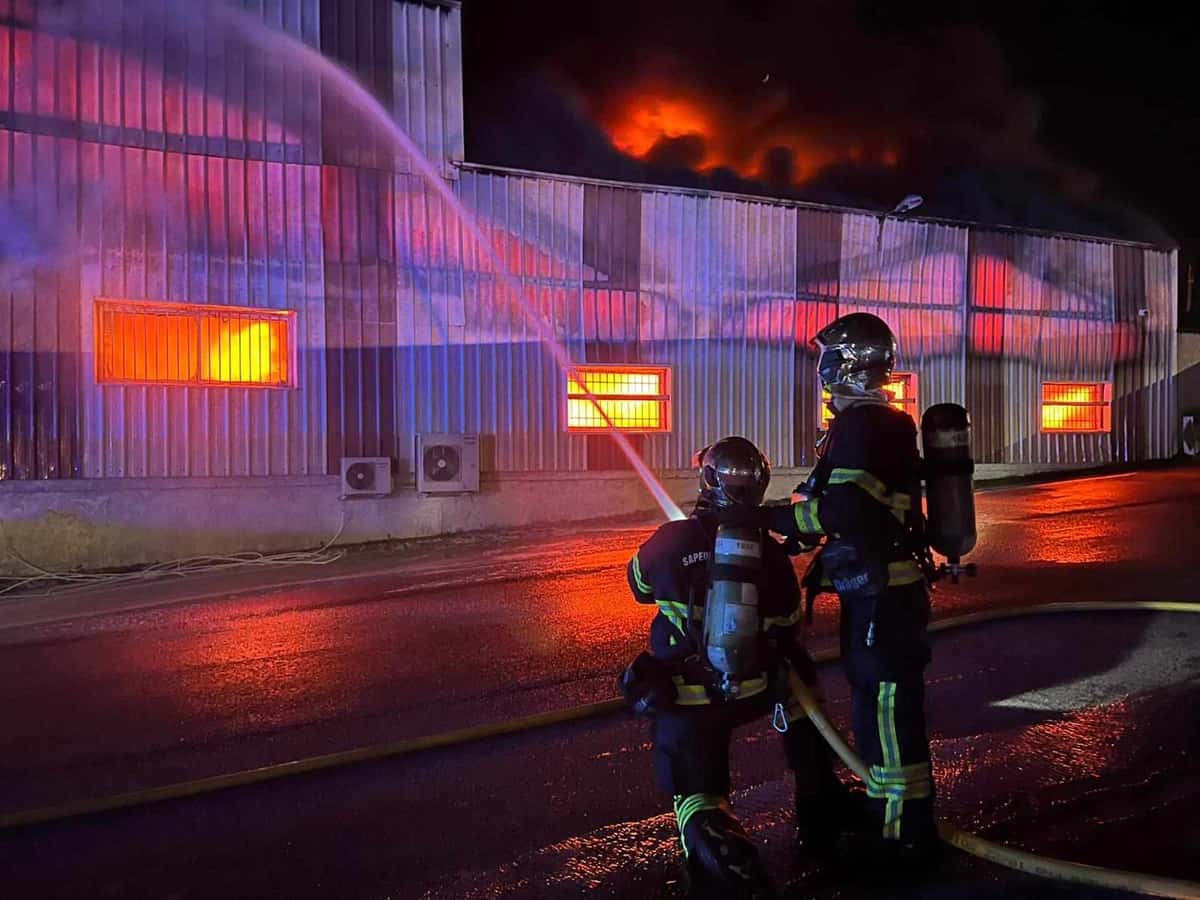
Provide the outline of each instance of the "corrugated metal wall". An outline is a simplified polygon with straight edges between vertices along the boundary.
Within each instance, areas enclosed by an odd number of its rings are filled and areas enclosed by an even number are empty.
[[[1175,380],[1178,345],[1178,252],[1145,250],[1144,255],[1147,316],[1140,317],[1145,333],[1142,357],[1144,366],[1142,384],[1146,394],[1145,428],[1141,430],[1142,448],[1136,459],[1162,459],[1178,454],[1180,418]]]
[[[455,3],[409,3],[386,0],[391,5],[394,72],[392,109],[397,122],[428,158],[438,164],[447,177],[456,177],[458,169],[452,164],[463,161],[465,151],[462,74],[461,8]],[[400,160],[401,171],[409,171],[407,160]]]
[[[1043,434],[1041,430],[1041,383],[1048,381],[1112,381],[1116,337],[1112,245],[1023,234],[976,232],[971,240],[968,344],[969,403],[976,425],[979,461],[1006,463],[1100,463],[1112,460],[1112,442],[1109,434]]]
[[[1116,433],[1127,428],[1145,442],[1146,427],[1157,428],[1154,453],[1166,452],[1170,425],[1160,411],[1151,416],[1147,403],[1166,403],[1167,389],[1152,395],[1115,386],[1114,435],[1046,435],[1040,429],[1041,383],[1052,380],[1113,382],[1117,362],[1133,354],[1130,327],[1119,321],[1114,282],[1114,253],[1141,261],[1155,254],[1145,248],[819,210],[735,198],[587,183],[581,225],[559,218],[572,246],[582,227],[583,281],[568,288],[582,291],[583,328],[564,330],[585,340],[583,360],[671,364],[675,372],[674,427],[670,434],[645,436],[640,443],[656,468],[686,468],[693,449],[725,433],[740,432],[759,442],[779,465],[808,465],[820,415],[810,338],[825,322],[851,311],[872,311],[893,324],[901,342],[900,369],[917,373],[920,409],[945,401],[965,403],[974,411],[980,462],[1093,464],[1113,459]],[[620,464],[594,437],[589,443],[588,467]],[[1165,337],[1157,336],[1154,351],[1159,368],[1167,364]],[[487,175],[494,185],[508,179],[528,185],[528,177],[494,172]],[[1139,362],[1127,377],[1143,385],[1145,363]],[[477,207],[485,220],[504,214],[484,203]],[[544,185],[577,183],[566,179],[537,178]],[[517,457],[497,464],[520,467]]]
[[[115,14],[86,32],[39,32],[31,0],[0,0],[0,191],[5,292],[0,294],[0,478],[303,474],[335,471],[341,456],[392,455],[411,479],[413,436],[426,431],[479,431],[487,470],[576,471],[621,465],[607,438],[564,433],[564,378],[510,291],[443,201],[368,133],[344,129],[342,112],[305,72],[266,63],[234,45],[215,55],[212,34],[165,19]],[[900,369],[917,373],[921,409],[944,400],[965,402],[973,413],[980,462],[1080,464],[1171,456],[1177,443],[1174,400],[1175,253],[1125,245],[903,220],[761,200],[463,167],[458,5],[382,1],[244,0],[248,10],[361,73],[449,177],[538,315],[554,326],[572,360],[660,363],[674,368],[674,430],[638,441],[658,469],[685,468],[694,449],[726,433],[744,433],[761,444],[777,465],[810,465],[820,414],[811,336],[839,313],[869,310],[893,323],[901,343]],[[94,383],[91,318],[96,296],[296,309],[300,380],[293,390],[102,386]],[[1045,435],[1039,430],[1040,386],[1046,380],[1110,380],[1114,387],[1112,435]]]
[[[642,199],[641,289],[643,301],[636,339],[641,361],[671,365],[674,370],[674,429],[668,434],[651,436],[646,442],[648,463],[659,468],[687,468],[694,450],[726,434],[741,433],[757,443],[773,460],[790,461],[794,444],[791,404],[793,395],[793,336],[795,331],[796,221],[793,209],[725,198],[691,196],[665,192],[646,192]]]
[[[842,251],[837,316],[859,311],[874,314],[886,320],[898,337],[899,351],[896,370],[916,373],[921,409],[939,402],[965,402],[964,329],[967,229],[942,225],[908,222],[861,215],[848,215],[843,218]]]
[[[587,439],[565,434],[565,380],[555,360],[539,340],[520,303],[530,303],[537,314],[553,324],[571,359],[583,359],[583,187],[566,181],[463,172],[456,189],[465,206],[476,211],[482,228],[521,290],[521,298],[495,272],[477,244],[434,198],[416,189],[401,204],[399,239],[411,261],[401,282],[401,353],[406,357],[404,434],[401,456],[411,449],[411,435],[425,431],[479,431],[484,437],[485,467],[501,471],[582,470]]]
[[[424,2],[403,3],[395,0],[327,0],[321,4],[320,45],[322,52],[345,67],[381,101],[404,131],[446,177],[454,178],[464,155],[464,139],[461,70],[461,11],[456,3]],[[408,173],[416,171],[407,155],[398,153],[335,94],[323,97],[322,115],[324,162]]]
[[[39,261],[0,301],[0,478],[100,477],[312,474],[335,470],[340,455],[407,455],[414,425],[453,405],[412,387],[396,338],[402,286],[437,282],[437,273],[410,276],[424,239],[406,231],[437,221],[436,204],[392,174],[409,163],[390,155],[305,70],[268,59],[186,1],[108,4],[104,15],[43,29],[34,0],[0,0],[0,195],[19,226],[9,237],[14,250]],[[97,296],[297,309],[298,384],[288,391],[96,385],[93,371],[91,305]],[[322,50],[361,75],[447,173],[462,154],[460,11],[456,4],[290,0],[242,0],[242,6],[269,26]],[[409,260],[409,278],[398,276],[400,258]],[[565,441],[552,427],[551,446]]]
[[[214,34],[185,18],[177,24],[163,18],[169,8],[110,5],[103,16],[75,22],[51,32],[39,29],[37,4],[12,0],[0,12],[0,190],[12,220],[7,225],[10,293],[0,295],[0,425],[5,434],[0,469],[8,477],[27,478],[310,473],[324,471],[324,316],[319,218],[319,170],[320,150],[315,82],[287,66],[253,79],[247,49],[229,44],[221,58],[209,61]],[[91,318],[96,296],[298,309],[299,388],[291,391],[105,386],[94,383]],[[318,0],[277,0],[246,4],[271,25],[311,44],[317,44]]]
[[[873,311],[894,325],[901,346],[898,369],[917,373],[920,410],[939,402],[964,402],[974,413],[979,462],[1087,464],[1170,455],[1174,443],[1168,372],[1174,323],[1169,277],[1173,254],[1128,245],[808,209],[747,199],[583,183],[583,328],[572,333],[585,341],[584,360],[671,364],[675,372],[674,427],[670,434],[643,437],[646,458],[657,468],[684,468],[695,448],[727,432],[747,433],[781,465],[809,465],[820,417],[810,338],[826,322],[849,311]],[[1113,434],[1042,434],[1041,385],[1046,381],[1100,381],[1114,383]],[[1137,292],[1132,313],[1121,312],[1114,264],[1136,267]],[[592,438],[587,456],[590,469],[619,463]],[[1153,289],[1158,299],[1150,318],[1136,315]],[[492,172],[488,178],[528,181],[528,177]],[[548,177],[535,179],[548,185],[577,183]],[[576,225],[560,219],[574,243]],[[484,220],[498,213],[480,206]]]

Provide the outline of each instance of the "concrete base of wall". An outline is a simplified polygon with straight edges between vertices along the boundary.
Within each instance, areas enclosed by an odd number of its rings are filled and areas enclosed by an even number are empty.
[[[0,482],[0,574],[29,574],[18,557],[52,571],[91,570],[142,565],[196,555],[246,551],[275,552],[322,546],[340,531],[339,545],[594,519],[657,509],[654,500],[632,473],[503,475],[484,480],[479,494],[441,497],[419,496],[410,487],[385,498],[341,499],[338,477]],[[695,475],[687,471],[662,476],[668,492],[686,510],[695,498]],[[1068,469],[1061,466],[981,466],[976,473],[979,481]],[[775,471],[768,497],[782,497],[807,476],[809,470],[783,469]]]

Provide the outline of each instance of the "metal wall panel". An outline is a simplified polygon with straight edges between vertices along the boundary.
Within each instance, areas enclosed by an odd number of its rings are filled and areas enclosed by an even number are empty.
[[[393,55],[393,9],[396,0],[358,0],[353,3],[324,2],[321,6],[321,52],[344,67],[387,109],[393,109],[393,87],[395,67]],[[321,108],[322,152],[324,162],[347,166],[391,169],[393,152],[386,137],[335,91],[323,91]]]
[[[313,391],[323,394],[323,306],[319,233],[311,224],[319,209],[318,168],[195,156],[0,131],[0,191],[26,196],[34,232],[43,222],[55,239],[23,277],[14,278],[1,317],[9,328],[7,340],[0,331],[0,372],[5,372],[12,446],[4,465],[12,477],[25,478],[309,473],[324,471],[322,407],[312,403]],[[298,389],[268,390],[98,385],[95,380],[92,324],[93,304],[97,297],[209,303],[297,310]]]
[[[792,465],[809,466],[816,464],[815,446],[819,435],[823,403],[817,371],[818,350],[811,342],[819,331],[838,316],[838,301],[841,291],[841,277],[844,213],[800,208],[796,210],[797,229],[796,268],[797,273],[794,339],[794,391],[792,401],[794,439]]]
[[[9,234],[31,265],[10,280],[15,290],[0,300],[0,430],[11,436],[0,453],[0,476],[24,478],[308,473],[324,471],[323,378],[323,298],[319,220],[319,170],[283,161],[320,160],[314,86],[284,65],[273,71],[246,65],[250,54],[229,45],[219,59],[207,28],[192,28],[186,4],[127,4],[48,32],[40,27],[38,3],[5,3],[0,33],[0,117],[10,128],[0,132],[0,201],[11,220]],[[94,383],[91,306],[97,296],[297,309],[299,388],[293,391],[101,386]],[[318,0],[270,0],[246,5],[270,25],[315,45]]]
[[[931,223],[922,223],[860,215],[844,215],[838,315],[859,312],[873,313],[889,323],[897,337],[898,351],[897,370],[917,373],[919,410],[941,402],[965,403],[965,304],[967,273],[967,229]]]
[[[968,347],[971,403],[981,462],[1098,464],[1112,459],[1112,437],[1108,434],[1044,434],[1041,427],[1041,384],[1050,381],[1113,382],[1113,367],[1121,332],[1116,326],[1113,254],[1112,244],[978,229],[971,237]]]
[[[121,186],[119,191],[107,191],[80,221],[79,306],[82,324],[81,380],[83,449],[82,472],[85,477],[283,475],[325,472],[324,371],[324,306],[320,233],[320,170],[315,167],[213,158],[83,143],[78,150],[82,182]],[[296,310],[297,388],[282,390],[97,385],[91,342],[93,303],[95,297],[173,301]]]
[[[432,431],[479,432],[485,435],[484,466],[497,471],[579,470],[584,468],[585,438],[565,433],[565,379],[555,358],[540,341],[531,314],[551,324],[570,360],[585,359],[583,332],[582,186],[559,179],[540,179],[465,172],[455,187],[464,205],[472,211],[511,280],[498,277],[487,254],[443,201],[413,177],[397,176],[396,223],[399,295],[400,458],[410,459],[414,434]]]
[[[658,468],[687,468],[694,450],[727,434],[741,434],[753,440],[778,464],[791,465],[795,445],[793,424],[796,251],[795,210],[773,204],[647,191],[642,198],[642,292],[647,307],[639,324],[639,360],[672,365],[675,371],[675,423],[671,434],[649,436],[646,441],[648,462]]]
[[[413,435],[427,431],[477,431],[484,435],[484,466],[499,471],[579,470],[609,466],[616,458],[607,439],[565,434],[564,376],[520,302],[554,330],[571,361],[668,363],[674,369],[674,430],[638,441],[658,469],[685,468],[694,449],[727,433],[743,433],[760,443],[777,465],[810,464],[819,413],[811,335],[837,315],[861,309],[884,316],[900,336],[900,368],[918,374],[920,408],[948,399],[972,408],[981,462],[1085,464],[1171,455],[1178,437],[1173,391],[1175,254],[1096,241],[898,219],[749,198],[454,166],[462,159],[460,10],[451,3],[242,0],[252,14],[365,73],[407,131],[452,182],[520,290],[516,297],[454,211],[400,161],[371,143],[337,142],[340,112],[309,75],[228,47],[221,57],[205,28],[174,37],[172,17],[116,14],[90,31],[39,33],[30,1],[0,0],[0,225],[13,248],[0,311],[0,478],[325,473],[346,455],[394,455],[411,478]],[[94,383],[91,304],[98,296],[297,309],[299,387],[293,390],[107,386]],[[1114,382],[1114,427],[1112,435],[1044,435],[1040,429],[1040,383],[1054,379]],[[322,157],[323,115],[328,146],[340,156]],[[141,8],[174,11],[175,0]]]
[[[55,26],[43,28],[41,3],[0,0],[0,76],[12,90],[0,89],[0,128],[125,146],[274,161],[316,163],[320,161],[319,107],[320,89],[317,77],[291,61],[278,61],[226,20],[216,21],[203,5],[174,0],[158,3],[111,0],[101,17],[81,2],[55,11]],[[296,40],[317,46],[319,0],[244,0],[249,15]]]
[[[1145,459],[1147,430],[1151,424],[1147,418],[1149,404],[1143,378],[1147,343],[1145,322],[1139,311],[1147,308],[1146,251],[1138,247],[1116,246],[1114,250],[1114,322],[1118,337],[1114,349],[1113,404],[1113,454],[1115,459],[1127,462]]]
[[[444,177],[457,177],[456,165],[464,159],[464,139],[461,72],[461,10],[455,5],[397,2],[393,0],[325,0],[321,5],[320,43],[322,52],[350,71],[391,113],[396,122]],[[419,171],[404,153],[398,153],[388,137],[367,122],[362,113],[337,94],[326,90],[322,95],[323,154],[325,162],[408,173]]]
[[[1172,457],[1180,452],[1179,428],[1181,423],[1175,381],[1178,347],[1178,255],[1177,251],[1164,252],[1146,249],[1143,253],[1146,283],[1147,314],[1144,318],[1147,335],[1144,353],[1145,367],[1142,381],[1147,390],[1145,441],[1142,452],[1145,459],[1160,459]]]
[[[967,407],[971,417],[974,460],[980,463],[1000,463],[1006,460],[1008,452],[1008,429],[1007,410],[1011,401],[1004,359],[1006,351],[1005,325],[1007,318],[1005,310],[1010,301],[1013,284],[1017,236],[1013,233],[972,230],[969,238],[968,255],[969,284],[967,293],[966,356]]]
[[[453,164],[463,162],[465,149],[463,114],[461,10],[457,5],[402,2],[393,4],[393,57],[395,65],[392,109],[396,121],[422,152],[448,177],[457,177],[457,169]],[[398,160],[401,171],[410,171],[407,160]]]
[[[397,389],[400,383],[397,359],[397,253],[395,197],[393,175],[377,170],[325,165],[322,169],[321,185],[325,302],[329,471],[339,471],[341,456],[397,456],[399,436]]]

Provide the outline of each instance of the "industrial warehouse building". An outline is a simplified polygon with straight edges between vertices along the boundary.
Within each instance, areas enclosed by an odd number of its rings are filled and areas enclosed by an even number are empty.
[[[290,57],[273,80],[204,52],[189,55],[149,25],[96,43],[43,27],[34,0],[9,0],[0,23],[0,187],[9,214],[5,267],[31,259],[28,271],[11,271],[0,303],[0,568],[21,569],[5,548],[48,568],[124,565],[199,553],[317,546],[338,532],[347,543],[611,515],[654,506],[607,436],[601,418],[538,338],[552,330],[592,391],[680,500],[695,492],[688,468],[694,449],[731,432],[759,442],[776,465],[775,493],[786,492],[812,463],[822,410],[809,338],[832,318],[851,311],[872,311],[891,323],[901,343],[895,402],[915,415],[936,402],[961,402],[972,412],[979,476],[1169,458],[1179,452],[1176,367],[1177,266],[1174,249],[709,193],[501,170],[464,162],[459,6],[449,3],[246,0],[250,13],[360,74],[477,220],[532,308],[532,320],[469,231],[406,160],[350,135],[312,73]]]

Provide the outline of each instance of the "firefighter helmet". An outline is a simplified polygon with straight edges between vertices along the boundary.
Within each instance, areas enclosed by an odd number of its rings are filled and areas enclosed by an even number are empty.
[[[888,382],[894,368],[896,359],[896,340],[890,329],[882,319],[868,313],[852,313],[837,319],[821,330],[813,340],[819,349],[818,372],[823,388],[838,393],[834,389],[839,387],[852,393],[860,393],[880,388]]]
[[[738,436],[729,436],[695,453],[695,463],[701,472],[699,489],[701,502],[708,506],[723,509],[739,506],[750,508],[756,507],[761,503],[770,479],[770,463],[766,456],[749,440]]]

